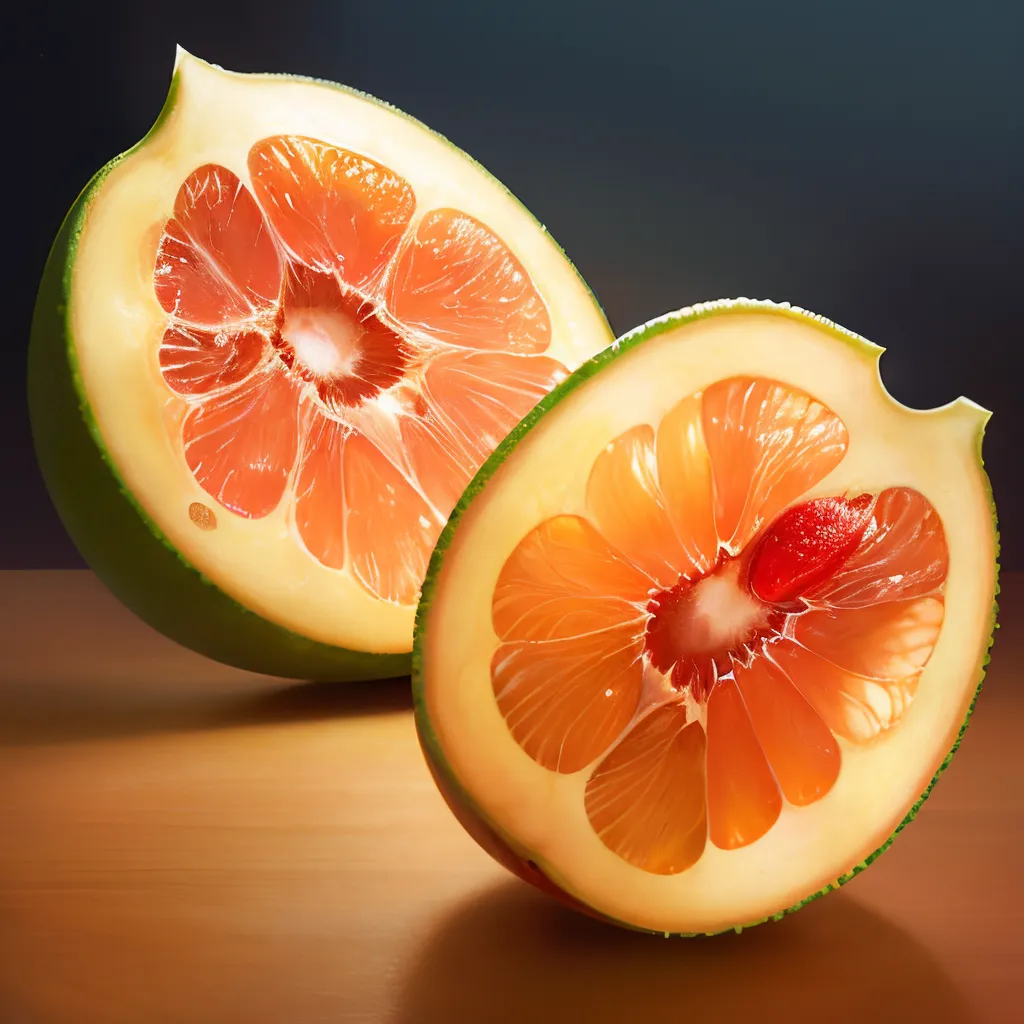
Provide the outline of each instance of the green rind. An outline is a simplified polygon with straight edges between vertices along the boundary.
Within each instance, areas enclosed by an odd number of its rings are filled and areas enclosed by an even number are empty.
[[[666,331],[705,318],[732,312],[766,312],[816,324],[846,343],[868,350],[879,351],[878,346],[825,318],[789,304],[741,298],[701,304],[670,313],[630,331],[580,367],[538,403],[494,451],[474,476],[452,513],[436,545],[429,564],[417,610],[412,657],[412,681],[415,721],[425,755],[470,812],[475,814],[505,843],[508,837],[473,802],[448,763],[427,712],[424,685],[423,643],[442,565],[462,516],[522,439],[569,394],[624,353]],[[889,837],[876,850],[842,876],[797,903],[777,913],[758,920],[738,923],[711,933],[655,932],[594,912],[596,916],[630,930],[678,938],[689,938],[744,931],[770,920],[777,921],[847,883],[882,855],[918,812],[960,746],[983,685],[997,624],[998,602],[994,599],[980,675],[967,713],[953,745],[921,795]],[[982,455],[983,428],[978,436],[978,462],[983,474],[995,531],[995,598],[999,594],[999,539],[996,510]]]

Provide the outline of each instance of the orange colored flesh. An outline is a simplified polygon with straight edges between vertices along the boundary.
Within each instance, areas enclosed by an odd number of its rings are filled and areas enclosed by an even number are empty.
[[[650,581],[640,571],[615,554],[598,532],[580,517],[562,516],[545,522],[520,545],[518,560],[505,566],[492,609],[497,635],[512,638],[498,648],[490,668],[497,702],[514,737],[536,762],[555,771],[574,772],[584,767],[610,745],[630,722],[641,694],[643,673],[633,651],[645,625],[635,603],[643,599]]]
[[[776,381],[733,377],[683,399],[654,426],[640,425],[611,440],[594,462],[586,491],[586,516],[557,516],[532,529],[508,557],[495,588],[492,615],[499,643],[491,663],[497,703],[518,745],[541,766],[560,773],[587,771],[586,812],[598,836],[616,854],[653,874],[685,871],[700,859],[708,842],[725,851],[748,846],[771,829],[787,805],[809,806],[830,792],[841,770],[843,743],[866,744],[897,724],[909,706],[942,624],[948,556],[941,521],[922,494],[901,488],[857,496],[802,500],[844,457],[849,440],[844,422],[813,397]]]
[[[308,137],[276,136],[255,142],[248,153],[248,184],[222,165],[203,165],[182,183],[159,244],[153,276],[155,295],[168,317],[158,355],[161,374],[183,415],[169,417],[189,471],[213,499],[238,516],[257,520],[284,506],[297,543],[324,566],[351,574],[373,597],[402,604],[414,604],[430,550],[465,485],[496,444],[567,373],[564,365],[544,354],[551,343],[551,324],[544,301],[523,266],[490,227],[454,208],[418,211],[414,190],[398,172],[362,155]]]
[[[703,853],[707,836],[707,815],[704,788],[706,741],[704,730],[697,723],[689,721],[685,708],[679,704],[663,704],[640,721],[602,762],[587,783],[585,800],[588,816],[603,842],[633,864],[653,873],[672,874],[693,866]]]

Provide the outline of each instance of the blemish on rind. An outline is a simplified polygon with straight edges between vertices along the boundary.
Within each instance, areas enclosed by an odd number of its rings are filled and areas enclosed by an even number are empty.
[[[212,509],[203,503],[199,502],[192,502],[189,506],[188,512],[190,520],[200,529],[206,531],[211,531],[217,528],[217,524],[216,517]]]

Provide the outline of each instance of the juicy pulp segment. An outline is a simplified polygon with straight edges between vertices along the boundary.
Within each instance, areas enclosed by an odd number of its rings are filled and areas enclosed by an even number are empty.
[[[370,592],[404,604],[412,604],[416,599],[431,547],[437,535],[437,521],[426,502],[396,466],[366,437],[355,432],[350,439],[344,465],[347,513],[347,540],[352,549],[351,560],[353,574]]]
[[[672,586],[681,572],[676,566],[692,564],[694,568],[703,561],[697,551],[688,558],[659,492],[654,430],[643,423],[613,440],[595,462],[588,481],[587,504],[593,512],[596,525],[611,544],[651,579],[666,587]],[[690,510],[695,520],[700,510],[696,500],[679,507]]]
[[[244,330],[234,334],[229,345],[223,332],[175,325],[166,329],[159,351],[159,364],[164,381],[178,395],[205,394],[240,383],[263,361],[265,354],[265,336],[259,330]]]
[[[691,867],[701,856],[707,839],[707,817],[703,783],[707,743],[703,728],[689,720],[685,708],[679,704],[663,704],[642,719],[604,759],[587,782],[585,797],[587,815],[606,846],[640,869],[661,874],[673,874]]]
[[[715,494],[709,450],[705,441],[701,399],[696,394],[677,403],[660,421],[657,432],[656,457],[658,484],[678,543],[682,546],[685,559],[680,565],[682,574],[688,577],[703,574],[715,564],[719,553],[719,543],[714,516]],[[590,502],[593,514],[601,516],[600,503]],[[595,462],[592,475],[598,470]]]
[[[230,169],[217,165],[205,165],[192,172],[177,191],[172,218],[165,225],[157,253],[154,270],[154,286],[160,306],[180,322],[214,327],[247,319],[272,306],[277,301],[282,269],[274,241],[265,230],[262,213],[248,190]]]
[[[565,376],[565,367],[555,359],[541,355],[525,357],[496,351],[446,352],[432,361],[423,372],[412,406],[417,414],[405,417],[401,423],[401,440],[415,476],[434,508],[451,510],[477,468],[511,428],[512,418],[531,408]]]
[[[733,377],[678,402],[655,429],[642,424],[614,438],[595,459],[585,493],[592,525],[580,517],[559,516],[541,523],[511,552],[493,592],[493,622],[500,642],[490,670],[497,704],[517,742],[540,766],[570,774],[597,762],[587,789],[587,814],[605,845],[631,863],[656,873],[687,870],[701,855],[692,812],[678,819],[664,793],[706,807],[708,839],[723,851],[749,846],[775,825],[785,801],[803,807],[827,795],[840,773],[841,755],[835,736],[867,743],[904,713],[941,630],[947,552],[941,523],[924,497],[903,487],[852,499],[820,498],[791,505],[840,463],[847,445],[847,428],[833,412],[803,392],[771,380]],[[695,727],[707,738],[702,762],[677,754],[675,735]],[[831,671],[815,675],[804,654],[828,663]],[[878,603],[857,606],[855,596],[867,593]],[[672,483],[671,502],[659,482],[662,474]],[[676,727],[659,729],[669,710]],[[869,708],[879,729],[865,728]]]
[[[856,607],[877,603],[898,596],[906,600],[932,593],[941,585],[948,572],[949,557],[941,522],[931,503],[918,492],[907,487],[892,487],[878,496],[871,522],[872,527],[861,534],[861,542],[833,576],[807,595],[812,600],[821,593],[827,592],[829,604],[834,607]]]
[[[290,492],[298,540],[323,566],[350,573],[372,596],[399,604],[413,604],[430,550],[448,513],[473,472],[512,426],[567,373],[562,363],[546,355],[552,328],[544,301],[518,259],[485,224],[453,208],[430,209],[407,236],[417,201],[408,181],[376,161],[310,137],[274,136],[253,143],[247,164],[256,197],[228,168],[204,164],[183,182],[159,246],[153,277],[157,297],[169,317],[158,359],[168,388],[188,403],[179,439],[196,482],[225,508],[248,519],[266,517]]]
[[[900,679],[875,679],[846,670],[807,648],[795,643],[778,646],[772,653],[774,661],[812,706],[833,734],[858,744],[866,744],[898,721],[909,706],[915,694],[920,673],[913,673]]]
[[[180,434],[185,460],[200,486],[226,509],[248,518],[259,518],[268,514],[278,505],[286,489],[298,448],[299,428],[299,391],[295,383],[271,364],[264,364],[234,387],[220,390],[190,405],[181,425]]]
[[[246,160],[257,200],[285,250],[296,262],[326,273],[336,273],[344,283],[366,294],[374,294],[417,205],[412,188],[404,178],[369,158],[316,139],[291,136],[274,136],[252,144]]]
[[[494,628],[504,640],[493,657],[491,672],[496,699],[516,740],[537,762],[555,771],[574,772],[586,766],[618,736],[632,718],[642,687],[642,669],[637,655],[642,645],[643,619],[638,603],[648,585],[646,577],[614,552],[586,520],[564,515],[545,522],[518,547],[519,558],[507,564],[494,599]]]
[[[782,797],[763,747],[759,741],[734,678],[724,678],[713,688],[707,702],[707,799],[710,841],[720,849],[731,850],[748,845],[758,839],[775,823],[782,809]]]
[[[740,377],[714,384],[705,391],[701,400],[704,434],[713,470],[715,498],[715,524],[720,544],[734,554],[743,548],[761,527],[823,477],[843,458],[847,445],[847,430],[841,419],[808,394],[770,380]]]
[[[785,799],[794,806],[805,806],[818,800],[830,790],[840,771],[840,750],[826,724],[792,681],[767,658],[754,659],[749,667],[734,667],[735,681],[756,736]]]
[[[344,470],[346,463],[342,456],[351,434],[339,420],[317,413],[308,425],[303,441],[295,487],[295,522],[304,545],[325,566],[341,570],[346,565],[346,515]]]
[[[551,324],[547,309],[525,270],[504,243],[485,225],[465,213],[450,208],[430,211],[424,216],[402,253],[389,288],[389,304],[398,320],[442,343],[484,350],[505,350],[519,354],[539,354],[550,345]]]

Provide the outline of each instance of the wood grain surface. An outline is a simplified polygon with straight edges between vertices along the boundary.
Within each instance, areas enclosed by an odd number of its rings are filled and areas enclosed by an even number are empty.
[[[915,822],[880,861],[846,887],[777,924],[712,939],[668,941],[620,931],[570,913],[504,873],[461,831],[432,787],[415,740],[406,679],[360,686],[290,683],[226,669],[176,647],[134,619],[86,572],[6,572],[0,576],[0,1016],[1,1024],[234,1024],[381,1021],[394,1024],[799,1021],[1024,1021],[1024,686],[1024,576],[1004,580],[1002,623],[988,680],[961,751]]]

